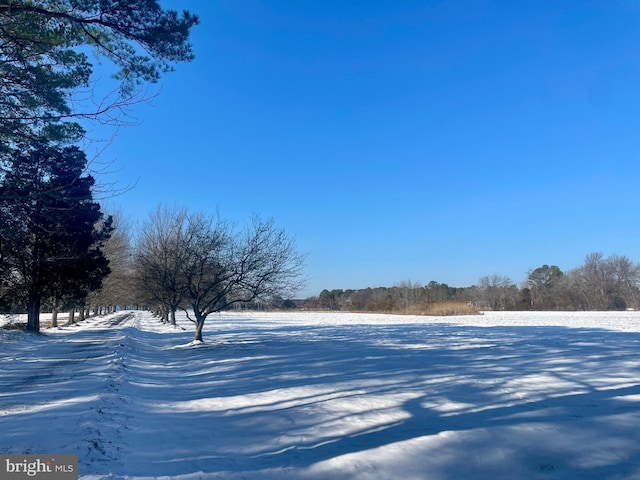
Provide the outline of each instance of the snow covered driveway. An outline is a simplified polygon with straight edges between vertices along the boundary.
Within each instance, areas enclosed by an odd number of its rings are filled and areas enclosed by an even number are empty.
[[[81,479],[209,479],[615,479],[640,478],[640,313],[518,313],[446,318],[310,313],[272,314],[242,313],[212,317],[205,327],[205,345],[191,346],[192,326],[180,318],[181,329],[164,326],[144,312],[125,312],[35,336],[15,331],[0,331],[0,453],[78,453]]]

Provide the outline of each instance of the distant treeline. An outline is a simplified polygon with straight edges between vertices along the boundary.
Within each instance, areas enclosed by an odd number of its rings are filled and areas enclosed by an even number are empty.
[[[466,287],[455,287],[433,281],[425,285],[406,280],[392,287],[323,290],[317,297],[308,298],[304,303],[305,308],[347,311],[427,313],[434,304],[445,302],[463,302],[481,310],[615,310],[640,309],[640,266],[625,256],[613,255],[607,258],[601,253],[587,254],[583,266],[564,272],[555,265],[545,265],[529,271],[524,283],[518,286],[508,277],[495,274],[481,278],[477,285]]]

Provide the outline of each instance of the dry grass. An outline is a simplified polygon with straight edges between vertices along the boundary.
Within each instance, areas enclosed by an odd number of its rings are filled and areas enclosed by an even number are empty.
[[[466,302],[460,301],[443,301],[427,304],[426,306],[416,307],[405,313],[418,315],[439,316],[472,315],[480,315],[482,312],[472,305]]]

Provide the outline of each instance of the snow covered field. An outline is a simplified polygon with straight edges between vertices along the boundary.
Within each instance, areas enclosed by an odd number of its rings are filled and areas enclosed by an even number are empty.
[[[492,313],[470,317],[425,317],[315,313],[234,313],[212,316],[205,327],[205,345],[191,346],[193,326],[181,318],[178,330],[161,324],[144,312],[122,312],[36,335],[12,330],[0,330],[0,453],[78,453],[81,480],[124,479],[259,479],[640,479],[640,312],[597,313]]]

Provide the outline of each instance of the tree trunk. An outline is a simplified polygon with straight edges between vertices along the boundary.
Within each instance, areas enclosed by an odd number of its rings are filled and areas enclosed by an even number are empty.
[[[39,318],[41,300],[41,296],[39,294],[31,292],[29,295],[27,306],[27,325],[26,330],[33,332],[38,333],[40,329]]]
[[[198,314],[196,321],[196,328],[195,330],[194,341],[198,341],[202,342],[203,341],[202,332],[204,325],[205,318],[201,318]]]
[[[52,299],[52,312],[51,327],[53,328],[57,328],[58,326],[57,320],[60,303],[58,298],[54,297]]]
[[[75,322],[74,315],[75,317],[75,307],[72,307],[70,311],[69,312],[68,321],[68,325],[73,325]]]
[[[171,308],[170,317],[170,323],[172,326],[176,326],[176,312],[175,308]]]

